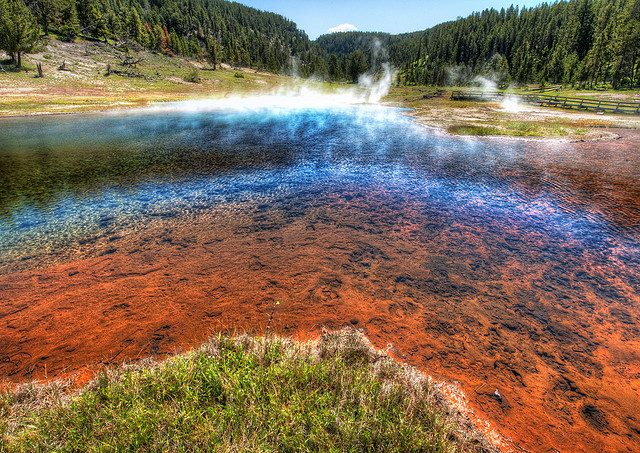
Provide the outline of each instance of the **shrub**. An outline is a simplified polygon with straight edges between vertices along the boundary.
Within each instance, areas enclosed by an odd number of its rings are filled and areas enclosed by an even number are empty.
[[[190,72],[186,74],[183,78],[184,81],[192,83],[200,83],[201,79],[200,80],[199,72],[197,68],[193,68]]]

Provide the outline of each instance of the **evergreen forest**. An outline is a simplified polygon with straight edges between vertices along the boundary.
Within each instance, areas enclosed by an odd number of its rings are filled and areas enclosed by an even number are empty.
[[[398,35],[364,32],[347,32],[324,35],[313,41],[291,21],[282,16],[222,0],[0,0],[0,46],[19,67],[22,55],[42,46],[51,33],[64,40],[73,41],[80,37],[108,42],[116,48],[124,51],[145,49],[166,54],[205,59],[215,69],[221,63],[273,72],[319,77],[327,80],[356,82],[361,73],[381,71],[383,61],[389,61],[398,71],[397,83],[408,85],[465,85],[478,76],[489,77],[500,85],[533,83],[590,86],[609,84],[616,88],[639,86],[640,46],[640,0],[574,0],[545,3],[529,8],[489,9],[421,31]]]

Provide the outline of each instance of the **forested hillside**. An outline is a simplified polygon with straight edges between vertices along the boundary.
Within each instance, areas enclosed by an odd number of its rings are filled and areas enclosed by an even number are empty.
[[[304,32],[298,29],[295,23],[279,15],[258,10],[223,0],[0,0],[0,47],[17,58],[21,52],[29,51],[36,43],[33,38],[34,30],[47,36],[53,32],[70,41],[81,35],[101,40],[110,40],[114,45],[129,48],[142,47],[163,53],[206,58],[214,65],[223,62],[277,72],[289,70],[308,76],[317,71],[312,63],[320,60],[313,45]]]
[[[640,60],[640,0],[572,0],[520,9],[516,6],[501,10],[489,9],[462,19],[441,24],[423,32],[392,36],[383,34],[354,32],[321,36],[317,41],[318,46],[340,59],[359,51],[371,56],[372,41],[379,40],[386,46],[391,61],[401,72],[400,82],[408,84],[466,84],[476,75],[491,76],[503,85],[511,82],[560,83],[593,85],[607,81],[617,87],[637,85]]]
[[[415,58],[405,68],[407,79],[419,83],[442,83],[447,77],[442,68],[452,65],[457,68],[457,75],[463,77],[470,72],[493,72],[517,82],[587,83],[592,84],[610,80],[615,86],[636,84],[640,50],[640,0],[578,0],[520,9],[512,7],[506,10],[486,10],[461,20],[440,25],[427,31],[424,35]]]
[[[325,54],[325,58],[327,62],[327,71],[331,79],[337,80],[344,79],[352,79],[357,72],[363,68],[376,70],[381,62],[387,61],[397,68],[401,68],[414,60],[424,32],[419,32],[397,35],[391,35],[386,33],[370,32],[346,32],[323,35],[314,42]],[[359,61],[364,57],[364,63]]]
[[[322,36],[314,43],[292,22],[281,16],[222,0],[0,0],[0,47],[8,52],[19,64],[21,53],[30,51],[39,36],[55,32],[62,39],[73,40],[79,35],[110,41],[121,48],[144,48],[164,53],[207,59],[214,67],[221,62],[276,72],[296,73],[303,76],[316,75],[325,79],[357,81],[359,74],[379,68],[382,61],[389,60],[399,71],[399,84],[466,84],[477,75],[490,76],[502,85],[513,83],[562,83],[593,86],[603,82],[618,87],[638,86],[640,58],[640,0],[572,0],[526,8],[490,9],[419,32],[397,35],[378,33],[347,32]]]

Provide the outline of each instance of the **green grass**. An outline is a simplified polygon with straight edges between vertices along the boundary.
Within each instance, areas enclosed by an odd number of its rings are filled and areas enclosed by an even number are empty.
[[[459,88],[454,87],[393,87],[383,101],[391,104],[415,109],[412,114],[422,123],[436,127],[455,135],[535,137],[565,138],[572,140],[588,140],[608,136],[597,130],[607,127],[632,127],[626,122],[617,120],[621,115],[598,116],[593,112],[590,119],[585,116],[590,113],[546,107],[535,107],[536,111],[546,110],[559,113],[554,117],[543,115],[530,115],[527,110],[520,112],[514,112],[503,109],[500,103],[492,101],[450,100],[451,91]],[[626,91],[608,91],[607,96],[625,98],[631,95]],[[522,90],[512,90],[510,91],[525,92]],[[572,95],[580,92],[573,90]],[[623,120],[630,119],[628,115]]]
[[[432,98],[439,94],[444,95],[444,90],[434,87],[412,86],[392,86],[388,94],[382,99],[386,102],[391,103],[398,103],[405,107],[420,107],[427,100],[433,103]],[[450,97],[450,91],[445,95]],[[441,98],[438,102],[442,102]]]
[[[447,132],[454,135],[464,135],[487,136],[491,135],[506,136],[536,137],[580,135],[589,133],[589,129],[562,122],[555,123],[550,121],[544,123],[540,122],[514,121],[502,121],[495,126],[489,125],[482,125],[462,124],[452,125],[447,128]]]
[[[385,355],[370,348],[365,340],[352,329],[322,336],[316,345],[301,344],[276,337],[219,336],[191,353],[160,362],[149,361],[106,371],[78,392],[62,384],[24,385],[3,394],[0,400],[1,451],[257,451],[270,452],[319,451],[409,451],[422,452],[493,451],[484,438],[458,413],[449,406],[436,385],[413,369],[402,366]]]
[[[477,136],[500,135],[505,135],[505,131],[496,127],[490,126],[480,126],[474,125],[462,124],[460,125],[453,125],[448,127],[447,130],[448,133],[454,135],[472,135]]]
[[[17,70],[14,65],[3,64],[5,72],[0,71],[0,88],[4,88],[3,99],[0,103],[0,116],[56,112],[91,110],[142,105],[153,102],[182,100],[194,98],[223,96],[230,93],[252,94],[268,92],[295,82],[292,78],[275,74],[269,74],[246,68],[236,69],[218,67],[215,71],[202,60],[172,57],[151,52],[132,53],[131,57],[139,61],[134,69],[121,65],[119,57],[123,57],[123,53],[106,48],[103,44],[79,40],[72,44],[60,42],[52,38],[46,52],[42,54],[25,54],[23,58],[23,68]],[[35,78],[37,62],[43,63],[44,78]],[[57,68],[65,61],[67,71],[61,71]],[[113,72],[107,76],[107,64]],[[244,77],[235,77],[236,72]]]

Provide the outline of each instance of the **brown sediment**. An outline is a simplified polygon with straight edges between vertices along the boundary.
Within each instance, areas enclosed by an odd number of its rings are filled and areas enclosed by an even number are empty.
[[[167,221],[111,239],[100,256],[0,276],[0,374],[15,382],[91,372],[95,367],[153,355],[161,357],[189,349],[216,331],[238,329],[263,334],[273,308],[272,331],[301,339],[317,336],[323,328],[336,329],[348,324],[361,329],[377,348],[392,350],[398,358],[436,377],[458,381],[474,408],[520,446],[531,451],[637,451],[640,446],[640,339],[637,291],[615,275],[625,264],[613,255],[611,263],[558,261],[529,260],[526,254],[541,254],[572,244],[546,245],[544,236],[523,236],[517,225],[499,228],[486,218],[477,225],[454,223],[441,228],[411,202],[380,205],[384,194],[354,189],[352,193],[321,195],[315,214],[282,223],[275,212],[262,210],[260,227],[240,221],[221,229],[216,216],[204,216],[187,225]],[[615,292],[614,302],[607,298],[607,291]]]
[[[85,380],[100,366],[153,355],[161,357],[189,349],[217,331],[238,329],[263,334],[273,312],[271,331],[301,339],[317,336],[322,330],[351,325],[362,330],[376,346],[438,378],[449,380],[465,392],[474,410],[527,451],[640,451],[640,347],[638,226],[640,222],[640,189],[636,173],[638,131],[624,130],[626,140],[605,145],[624,147],[609,155],[609,149],[594,143],[578,144],[573,152],[557,153],[539,148],[528,150],[522,164],[495,168],[495,181],[504,181],[526,201],[539,197],[577,218],[592,216],[604,220],[599,225],[617,230],[603,254],[594,246],[543,232],[547,225],[544,204],[522,203],[541,228],[529,228],[513,218],[477,208],[484,201],[472,197],[455,207],[430,202],[402,188],[396,192],[383,185],[352,186],[306,192],[260,204],[248,201],[237,209],[230,205],[187,219],[161,215],[146,225],[89,241],[53,261],[31,257],[23,264],[0,263],[0,373],[13,382],[79,374]],[[627,237],[634,237],[632,249],[624,245]]]

